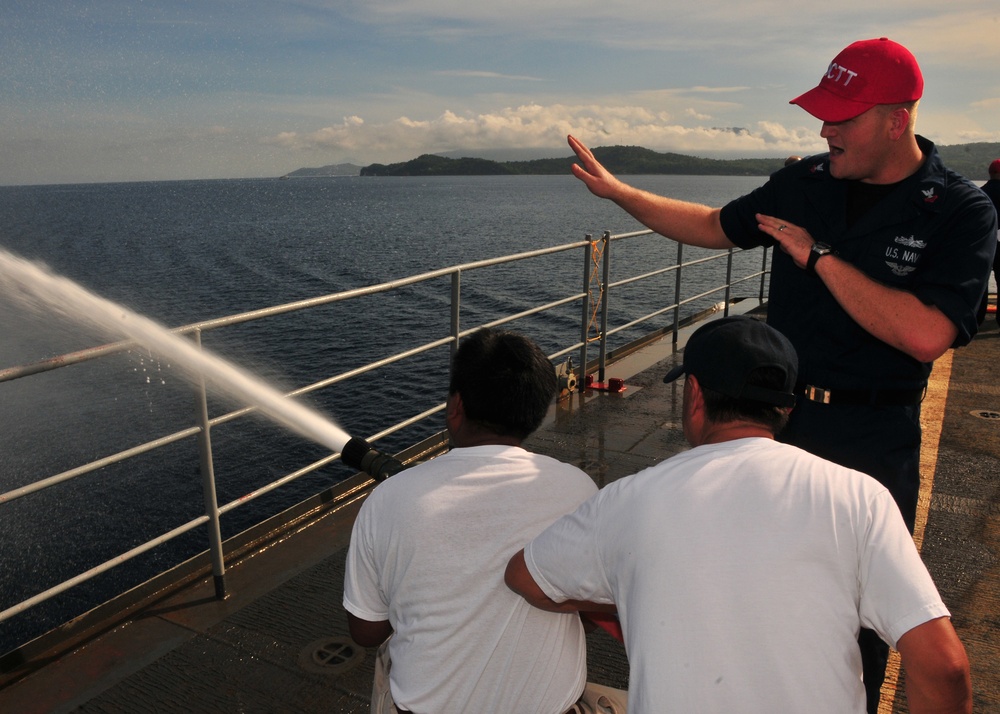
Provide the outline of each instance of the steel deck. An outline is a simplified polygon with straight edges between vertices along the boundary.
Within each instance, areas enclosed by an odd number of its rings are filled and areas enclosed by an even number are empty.
[[[0,712],[247,712],[368,712],[373,652],[351,645],[340,605],[344,554],[352,519],[368,488],[361,488],[320,517],[228,566],[229,599],[217,601],[211,576],[166,597],[71,650],[35,654],[22,668],[0,677]],[[1000,712],[1000,383],[996,374],[1000,345],[1000,331],[991,315],[972,345],[949,353],[936,364],[925,406],[924,488],[916,537],[971,658],[976,712]],[[579,465],[601,486],[686,448],[680,431],[679,389],[660,381],[677,356],[667,339],[612,365],[607,375],[625,380],[623,392],[592,391],[573,395],[556,406],[544,427],[528,442],[530,448]],[[614,686],[627,687],[627,664],[622,646],[599,630],[588,637],[589,679]],[[883,711],[907,712],[904,695],[894,693],[895,676],[889,677]]]

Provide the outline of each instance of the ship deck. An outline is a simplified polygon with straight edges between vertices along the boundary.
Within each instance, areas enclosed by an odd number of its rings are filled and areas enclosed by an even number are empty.
[[[370,485],[369,481],[286,534],[227,566],[228,599],[217,601],[211,576],[155,599],[126,620],[106,623],[67,651],[64,647],[29,654],[22,666],[0,677],[0,712],[368,712],[374,653],[351,644],[340,605],[345,551],[353,518]],[[972,345],[949,353],[936,364],[924,409],[924,479],[916,540],[949,608],[972,663],[976,711],[1000,711],[1000,384],[996,375],[1000,331],[991,315]],[[680,430],[680,390],[661,381],[677,355],[668,337],[612,364],[607,375],[625,380],[623,392],[591,390],[569,396],[554,407],[544,427],[531,438],[528,447],[581,466],[600,486],[648,466],[685,447]],[[622,646],[599,629],[588,636],[589,679],[612,686],[627,687],[627,663]],[[907,712],[891,666],[882,710]]]

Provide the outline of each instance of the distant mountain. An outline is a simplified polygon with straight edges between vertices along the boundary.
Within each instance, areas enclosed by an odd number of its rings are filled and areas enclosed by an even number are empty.
[[[374,164],[361,168],[360,176],[433,176],[456,175],[501,175],[518,173],[510,168],[508,164],[486,159],[465,157],[454,159],[431,154],[426,154],[406,162],[390,164]]]
[[[964,144],[943,146],[937,146],[945,165],[973,181],[980,182],[988,180],[988,166],[995,159],[1000,158],[1000,142],[980,142]]]
[[[280,177],[284,178],[323,177],[344,176],[359,176],[362,166],[349,163],[343,163],[314,168],[302,168]]]
[[[339,164],[315,168],[302,168],[287,174],[289,178],[357,175],[367,176],[526,175],[561,175],[569,173],[571,165],[578,160],[575,156],[508,161],[498,161],[485,158],[459,157],[425,154],[409,161],[389,164],[373,164],[362,167],[352,164]],[[770,158],[716,159],[666,152],[657,152],[638,146],[594,147],[593,152],[599,161],[613,173],[626,175],[647,174],[712,175],[767,176],[783,166],[785,157]],[[1000,142],[938,146],[943,160],[948,167],[977,182],[986,181],[989,162],[1000,157]]]
[[[660,153],[634,145],[593,148],[594,156],[612,172],[623,174],[767,175],[781,167],[785,158],[723,160],[702,158],[672,153]],[[456,159],[430,154],[426,154],[407,162],[388,164],[372,164],[361,169],[361,176],[430,176],[453,175],[550,175],[567,174],[577,157],[547,158],[519,161],[493,161],[488,159],[464,157]]]
[[[736,175],[755,176],[767,176],[783,166],[786,157],[772,158],[718,159],[705,158],[669,152],[656,152],[639,146],[619,146],[592,148],[595,156],[610,172],[618,174]],[[538,174],[568,173],[571,164],[577,162],[575,155],[562,159],[542,159],[507,163],[514,173]]]

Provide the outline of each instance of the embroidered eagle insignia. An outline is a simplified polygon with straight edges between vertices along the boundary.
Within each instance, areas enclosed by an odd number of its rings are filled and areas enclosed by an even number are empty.
[[[912,272],[916,269],[916,266],[902,265],[901,264],[889,261],[885,261],[885,264],[889,267],[893,274],[899,277],[904,277]]]
[[[810,172],[815,173],[823,172],[825,169],[825,164],[822,162],[814,164],[810,167]]]
[[[910,248],[921,249],[926,248],[926,242],[921,240],[915,239],[914,235],[908,237],[902,236],[897,236],[894,242]]]
[[[928,203],[937,202],[935,201],[939,198],[937,197],[934,186],[930,188],[921,190],[924,196],[924,201]]]

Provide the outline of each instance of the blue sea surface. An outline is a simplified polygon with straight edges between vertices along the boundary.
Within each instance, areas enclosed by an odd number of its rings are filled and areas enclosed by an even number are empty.
[[[595,198],[572,176],[260,179],[0,187],[0,248],[41,263],[99,295],[171,327],[384,282],[452,265],[583,240],[587,234],[622,233],[643,228],[615,205]],[[0,506],[0,611],[205,512],[195,441],[191,439]],[[129,353],[0,384],[0,493],[192,425],[195,407],[191,387],[174,364],[138,347]],[[288,390],[449,334],[448,282],[263,320],[203,335],[205,348]],[[304,399],[352,434],[365,437],[443,401],[448,380],[446,347],[403,365],[359,378]],[[212,432],[219,503],[226,503],[329,453],[261,417],[216,426]],[[575,252],[463,277],[462,321],[468,327],[579,291],[584,271],[582,255]],[[204,531],[198,530],[0,624],[0,654],[205,548]],[[114,341],[74,322],[0,296],[0,370]],[[717,206],[762,184],[760,177],[631,176],[640,188]],[[346,475],[336,464],[231,512],[222,519],[225,537],[320,490]],[[675,243],[654,236],[613,245],[613,281],[674,262]],[[580,339],[578,306],[515,324],[552,353]],[[674,299],[671,282],[613,292],[612,312],[622,325]],[[443,428],[443,419],[433,420],[378,443],[390,453]],[[665,318],[617,337],[620,343],[671,322]],[[240,406],[213,398],[212,415]],[[721,265],[707,282],[719,282]]]

